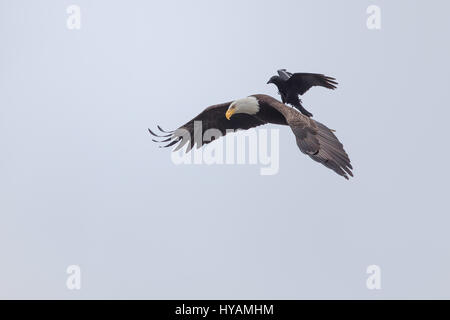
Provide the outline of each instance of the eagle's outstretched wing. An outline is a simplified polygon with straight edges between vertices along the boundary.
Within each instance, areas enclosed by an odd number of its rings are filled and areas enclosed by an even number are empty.
[[[149,132],[154,136],[166,139],[160,141],[152,140],[156,142],[170,142],[162,147],[169,147],[179,142],[178,146],[173,150],[180,150],[185,144],[189,143],[186,152],[190,151],[197,143],[197,148],[214,140],[220,133],[223,137],[227,134],[227,130],[245,130],[265,124],[266,122],[247,114],[242,113],[233,115],[233,116],[230,120],[226,119],[225,114],[229,106],[233,102],[227,102],[221,104],[213,105],[207,108],[194,118],[179,128],[172,132],[164,131],[159,127],[158,128],[164,133],[169,133],[165,135],[158,135],[149,129]],[[216,130],[217,135],[211,132],[211,140],[203,141],[204,134],[209,129]]]
[[[347,179],[353,175],[351,170],[353,169],[349,157],[342,144],[331,130],[323,124],[312,119],[289,107],[272,97],[265,95],[256,95],[257,98],[276,110],[283,115],[294,134],[296,138],[297,145],[302,152],[308,155],[314,160],[333,170],[333,171]]]

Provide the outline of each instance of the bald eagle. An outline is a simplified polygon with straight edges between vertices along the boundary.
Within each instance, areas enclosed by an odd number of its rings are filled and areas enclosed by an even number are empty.
[[[277,87],[283,103],[291,104],[305,115],[309,117],[314,115],[303,107],[298,95],[302,95],[308,91],[312,86],[320,86],[334,90],[336,87],[337,83],[335,78],[329,77],[322,74],[308,73],[296,73],[292,74],[285,69],[281,69],[277,71],[279,76],[272,76],[266,84],[274,83]]]
[[[303,153],[347,179],[353,175],[350,160],[341,143],[330,129],[324,125],[302,114],[296,110],[287,106],[271,96],[260,94],[256,94],[245,98],[208,107],[194,118],[174,131],[166,131],[158,126],[159,130],[166,134],[156,134],[148,129],[153,136],[166,139],[160,141],[152,139],[156,142],[169,142],[165,147],[169,147],[178,143],[174,151],[178,150],[187,144],[187,153],[197,144],[197,148],[212,141],[203,141],[195,136],[195,122],[201,121],[201,130],[202,137],[207,129],[218,129],[224,137],[229,130],[245,130],[269,123],[289,126],[295,136],[297,145]]]

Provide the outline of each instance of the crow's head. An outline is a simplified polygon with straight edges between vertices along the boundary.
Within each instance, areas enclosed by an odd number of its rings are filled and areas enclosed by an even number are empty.
[[[276,76],[272,76],[267,83],[268,84],[272,83],[276,85],[277,86],[278,86],[284,81],[280,78],[282,77]]]

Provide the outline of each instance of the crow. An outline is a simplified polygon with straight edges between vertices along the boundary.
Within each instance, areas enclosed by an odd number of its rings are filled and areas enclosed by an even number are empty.
[[[300,112],[309,117],[314,115],[308,111],[303,107],[298,95],[302,95],[314,86],[321,86],[330,89],[335,89],[337,84],[336,79],[322,74],[308,73],[296,73],[292,74],[285,69],[281,69],[277,71],[279,76],[272,76],[266,84],[274,83],[277,87],[283,103],[287,103],[298,109]]]

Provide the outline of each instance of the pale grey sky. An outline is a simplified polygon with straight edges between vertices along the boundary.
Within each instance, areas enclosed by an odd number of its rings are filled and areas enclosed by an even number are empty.
[[[331,298],[450,298],[450,248],[448,192],[449,63],[450,49],[448,42],[450,4],[444,1],[215,1],[14,1],[0,0],[0,195],[0,298],[262,298],[266,299]],[[302,100],[318,120],[334,129],[351,157],[356,178],[347,181],[301,154],[288,127],[280,130],[280,172],[273,176],[260,176],[258,166],[174,166],[169,151],[156,148],[146,130],[158,124],[173,130],[208,106],[260,92],[276,96],[276,88],[265,83],[277,69],[323,73],[336,77],[340,84],[336,92],[314,87]],[[78,292],[66,289],[66,267],[73,264],[82,267],[82,288]],[[382,289],[373,291],[366,289],[366,266],[378,264],[382,271]],[[366,8],[373,3],[381,8],[382,30],[368,30]],[[67,7],[73,3],[81,7],[81,30],[66,29]]]

